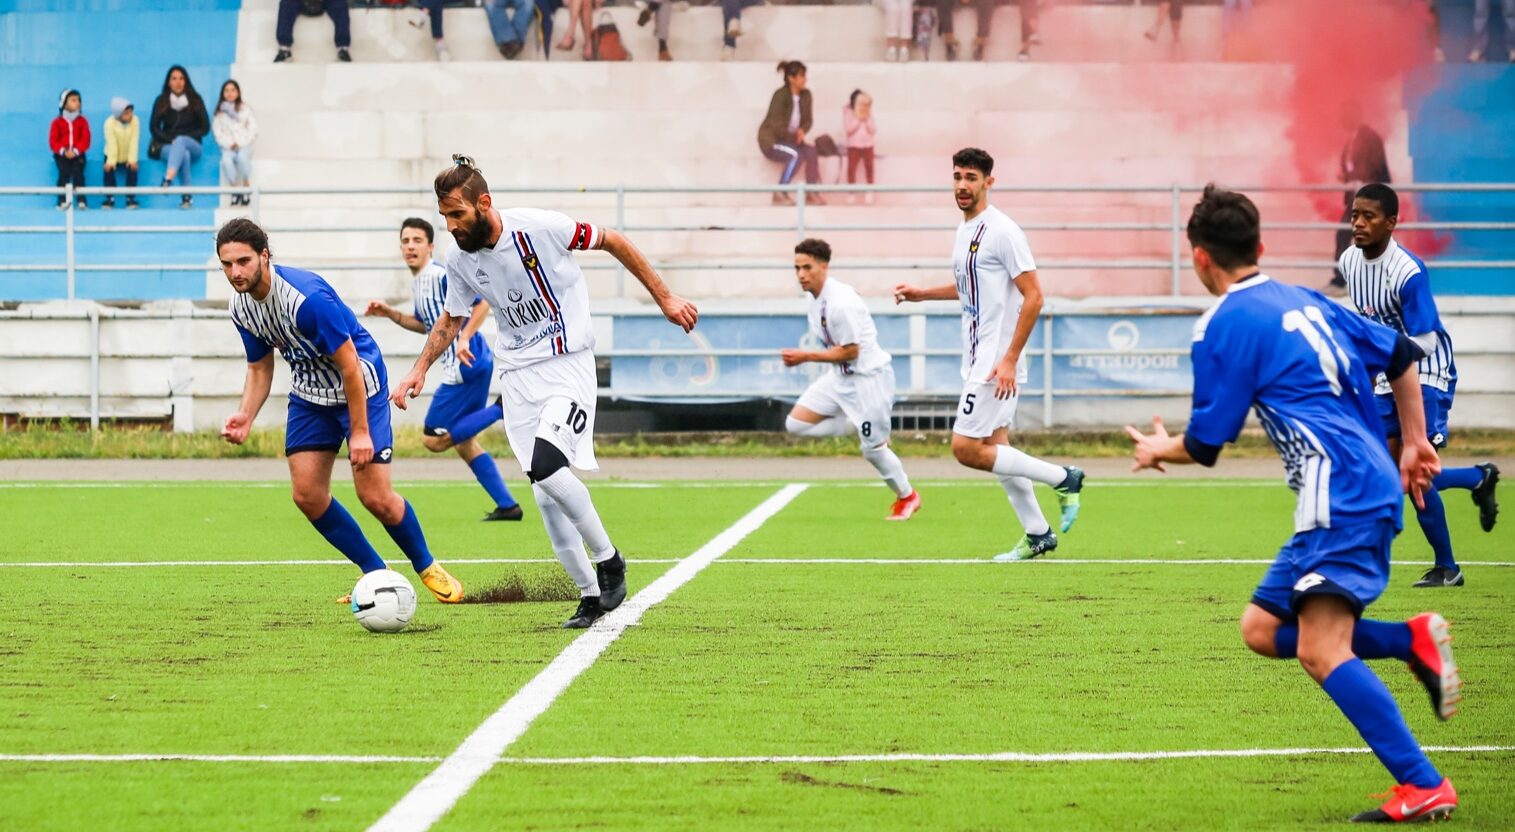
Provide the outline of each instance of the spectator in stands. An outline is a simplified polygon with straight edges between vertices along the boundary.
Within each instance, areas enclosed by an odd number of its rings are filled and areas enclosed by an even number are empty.
[[[554,18],[556,11],[563,7],[563,0],[535,0],[536,8],[540,30],[539,38],[543,53],[544,60],[549,59],[552,46],[552,36],[554,29]]]
[[[584,37],[582,55],[585,60],[592,59],[592,43],[591,34],[593,26],[593,14],[600,4],[599,0],[565,0],[569,13],[568,21],[564,36],[556,45],[559,50],[572,50],[575,45],[576,33],[581,30]]]
[[[883,14],[886,43],[886,61],[909,61],[911,52],[913,8],[912,0],[877,0]]]
[[[527,36],[535,19],[535,0],[485,0],[484,9],[493,38],[501,55],[508,60],[515,60],[524,49]]]
[[[210,131],[210,123],[203,103],[183,66],[173,65],[168,72],[161,92],[153,106],[150,127],[153,142],[166,162],[165,175],[161,187],[171,187],[178,176],[183,187],[191,184],[191,165],[201,157],[201,139]],[[181,208],[192,208],[192,197],[187,193],[181,197]],[[159,157],[150,149],[149,156]]]
[[[939,31],[944,40],[947,60],[956,61],[959,53],[959,47],[954,25],[954,12],[958,6],[970,6],[974,9],[976,20],[976,34],[974,42],[973,59],[977,61],[983,61],[990,32],[992,17],[996,0],[936,0]],[[1032,0],[1022,0],[1023,13]]]
[[[872,112],[873,99],[860,89],[855,89],[851,95],[849,103],[843,110],[843,121],[846,139],[847,155],[847,180],[849,184],[856,184],[856,172],[859,162],[863,165],[867,184],[874,185],[874,146],[876,127]],[[863,202],[870,204],[874,201],[872,191],[863,194]]]
[[[812,94],[806,87],[806,67],[801,61],[781,61],[777,67],[784,77],[784,83],[774,93],[758,132],[758,143],[765,157],[784,164],[778,184],[788,185],[802,162],[807,184],[820,181],[817,149],[804,141],[813,124]],[[774,204],[795,204],[788,192],[776,192],[773,197]],[[819,194],[809,193],[806,198],[807,204],[824,204]]]
[[[58,170],[57,187],[63,187],[71,182],[75,188],[85,187],[85,156],[90,144],[90,132],[87,118],[81,113],[81,95],[76,89],[67,89],[59,97],[59,114],[50,125],[49,144]],[[69,206],[68,197],[60,193],[56,205],[61,211]],[[82,210],[88,208],[87,201],[82,195],[77,198],[77,207]]]
[[[1468,62],[1483,62],[1490,47],[1490,35],[1488,26],[1491,9],[1491,0],[1474,0],[1473,33],[1474,46],[1468,57]],[[1515,62],[1515,0],[1501,0],[1501,15],[1505,29],[1505,38],[1509,61]]]
[[[668,45],[673,7],[673,0],[653,0],[641,8],[637,21],[638,26],[644,26],[655,18],[654,29],[654,34],[658,42],[658,61],[672,61],[672,56],[668,49]]]
[[[741,16],[744,9],[750,6],[759,4],[764,0],[721,0],[724,32],[722,57],[723,61],[735,60],[736,54],[736,39],[742,34],[741,25]]]
[[[1157,14],[1153,24],[1144,34],[1147,40],[1156,42],[1159,38],[1164,20],[1169,23],[1172,38],[1170,47],[1176,52],[1180,45],[1184,0],[1162,0],[1157,5]]]
[[[1350,134],[1339,156],[1339,178],[1346,186],[1343,196],[1344,208],[1342,219],[1343,226],[1338,228],[1335,240],[1335,257],[1339,260],[1341,253],[1353,244],[1350,227],[1352,207],[1356,192],[1363,184],[1374,183],[1390,184],[1392,180],[1387,161],[1385,145],[1381,136],[1364,122],[1361,106],[1356,100],[1349,100],[1343,104],[1341,112],[1341,125]],[[1346,283],[1340,271],[1336,270],[1330,285],[1333,289],[1345,291]]]
[[[125,97],[114,97],[111,102],[112,115],[105,123],[104,178],[104,187],[113,188],[117,186],[116,172],[118,167],[124,170],[125,187],[134,188],[138,185],[140,129],[140,120],[135,117],[133,104]],[[109,210],[115,208],[115,197],[108,194],[103,198],[102,207]],[[126,195],[125,204],[126,209],[138,209],[136,195]]]
[[[450,53],[445,44],[443,31],[443,12],[444,0],[419,0],[421,7],[421,13],[411,24],[421,29],[429,24],[431,35],[434,41],[438,62],[447,62],[451,60]]]
[[[279,46],[274,62],[285,62],[292,59],[293,34],[295,21],[299,15],[318,16],[323,12],[330,17],[334,25],[334,36],[337,58],[340,62],[351,62],[350,48],[351,44],[350,17],[347,0],[279,0],[276,27],[276,39]]]
[[[249,188],[252,157],[252,146],[257,136],[257,124],[252,110],[242,98],[239,84],[234,79],[223,83],[212,125],[213,133],[222,150],[221,168],[224,186]],[[250,194],[233,194],[231,206],[251,205]]]

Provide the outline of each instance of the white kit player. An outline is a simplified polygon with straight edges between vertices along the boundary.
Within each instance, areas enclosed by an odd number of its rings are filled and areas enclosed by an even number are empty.
[[[821,239],[805,239],[795,247],[795,272],[802,289],[812,296],[808,312],[809,331],[825,348],[821,350],[786,349],[780,352],[784,365],[792,367],[811,362],[831,364],[834,371],[822,373],[804,392],[785,421],[788,432],[811,437],[840,436],[856,429],[864,455],[897,497],[887,520],[908,520],[921,506],[920,495],[911,487],[902,464],[889,445],[895,383],[891,356],[878,345],[876,328],[867,307],[852,286],[828,276],[831,247]]]
[[[955,197],[963,216],[954,247],[955,283],[925,289],[903,284],[895,287],[896,302],[960,299],[962,309],[964,356],[962,367],[963,389],[954,420],[952,443],[953,456],[966,467],[993,473],[999,480],[1026,534],[1010,552],[994,557],[998,561],[1026,560],[1053,551],[1059,543],[1036,499],[1032,483],[1040,482],[1054,487],[1061,507],[1061,531],[1067,532],[1077,518],[1084,475],[1080,468],[1059,466],[1028,455],[1009,445],[1008,433],[1014,419],[1020,386],[1028,379],[1025,348],[1042,308],[1042,294],[1029,244],[1019,226],[987,201],[992,182],[993,158],[979,148],[965,148],[952,158]]]
[[[570,469],[597,470],[592,441],[597,392],[588,291],[573,252],[600,248],[613,256],[646,287],[669,321],[690,332],[699,317],[695,305],[671,293],[642,253],[618,232],[573,220],[561,213],[532,209],[496,209],[482,173],[468,156],[454,156],[454,165],[439,173],[434,183],[439,209],[459,247],[447,256],[448,295],[443,314],[432,327],[426,344],[412,371],[395,387],[394,402],[401,408],[423,388],[428,367],[453,343],[476,298],[482,298],[492,306],[498,326],[495,353],[509,444],[529,478],[554,552],[580,590],[581,603],[564,628],[585,628],[625,600],[625,563],[602,524],[588,490]]]

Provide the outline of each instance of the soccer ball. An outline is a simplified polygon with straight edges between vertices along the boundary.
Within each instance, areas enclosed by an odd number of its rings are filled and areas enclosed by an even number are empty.
[[[401,631],[409,624],[416,610],[417,600],[416,594],[410,582],[402,575],[392,570],[384,569],[366,573],[358,582],[351,593],[351,609],[358,622],[366,629],[372,632],[389,633]]]

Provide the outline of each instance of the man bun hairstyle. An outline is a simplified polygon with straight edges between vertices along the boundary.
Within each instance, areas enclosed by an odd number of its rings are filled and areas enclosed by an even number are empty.
[[[1260,222],[1258,208],[1245,194],[1223,189],[1212,183],[1205,187],[1200,200],[1194,208],[1187,226],[1187,237],[1193,247],[1204,249],[1219,268],[1228,270],[1257,264],[1260,245]]]
[[[480,197],[489,191],[488,184],[473,158],[460,154],[452,154],[453,164],[441,171],[434,180],[434,189],[438,200],[444,199],[455,191],[460,191],[463,198],[470,203],[476,202]]]
[[[953,166],[978,170],[986,177],[992,175],[995,160],[985,151],[976,147],[969,147],[960,150],[952,156]]]
[[[424,219],[417,217],[410,217],[403,220],[401,227],[401,233],[402,237],[406,228],[414,228],[420,230],[426,237],[428,244],[434,244],[434,228],[431,223]]]
[[[831,248],[826,241],[816,238],[806,238],[796,245],[794,250],[795,254],[803,254],[811,257],[818,262],[829,264],[832,252]]]
[[[1396,191],[1386,184],[1380,183],[1369,183],[1358,189],[1354,198],[1373,200],[1379,203],[1385,216],[1389,218],[1397,218],[1399,214],[1399,199]]]
[[[243,217],[239,217],[229,221],[220,228],[216,236],[216,247],[217,253],[225,245],[231,243],[245,243],[256,253],[260,254],[269,249],[267,234],[259,225],[250,219]]]

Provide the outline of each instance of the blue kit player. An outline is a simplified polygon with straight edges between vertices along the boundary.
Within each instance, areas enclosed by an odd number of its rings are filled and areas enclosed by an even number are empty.
[[[1391,542],[1401,527],[1405,489],[1419,502],[1440,465],[1427,437],[1416,363],[1424,354],[1409,338],[1342,308],[1315,291],[1271,281],[1257,266],[1261,248],[1258,211],[1246,196],[1208,186],[1187,224],[1195,271],[1207,289],[1221,299],[1197,321],[1192,349],[1194,388],[1191,418],[1186,433],[1170,437],[1156,418],[1151,436],[1126,428],[1135,442],[1135,470],[1187,463],[1214,465],[1223,445],[1236,439],[1250,410],[1254,411],[1285,464],[1288,484],[1296,492],[1295,531],[1256,590],[1240,621],[1243,638],[1249,649],[1269,658],[1296,658],[1363,737],[1397,782],[1387,803],[1351,818],[1355,822],[1402,822],[1447,817],[1459,803],[1453,783],[1435,768],[1411,733],[1389,690],[1362,660],[1390,658],[1406,662],[1428,690],[1438,719],[1450,718],[1460,697],[1460,678],[1452,656],[1447,621],[1432,611],[1399,623],[1364,619],[1361,614],[1387,587]],[[1404,438],[1398,471],[1383,441],[1371,380],[1380,371],[1388,377]]]
[[[479,330],[489,315],[490,305],[476,298],[471,315],[457,339],[438,359],[444,377],[425,415],[423,445],[435,454],[453,447],[470,468],[479,484],[496,504],[484,521],[519,521],[524,514],[504,482],[493,458],[474,437],[503,416],[503,407],[487,403],[494,366],[493,354]],[[403,221],[400,231],[401,254],[413,277],[413,314],[406,314],[379,300],[369,302],[365,315],[385,317],[409,331],[427,334],[442,314],[447,295],[446,269],[431,258],[434,250],[434,227],[426,220],[412,217]]]
[[[1356,191],[1350,216],[1354,246],[1344,250],[1337,264],[1359,313],[1414,340],[1426,355],[1418,364],[1418,375],[1431,444],[1439,449],[1448,441],[1448,421],[1457,381],[1452,342],[1440,319],[1425,263],[1393,239],[1399,212],[1399,197],[1390,186],[1374,183]],[[1435,556],[1435,565],[1414,584],[1415,588],[1461,586],[1466,582],[1453,554],[1444,504],[1438,492],[1450,489],[1470,489],[1484,531],[1491,531],[1497,519],[1498,506],[1495,492],[1500,473],[1493,463],[1442,470],[1425,496],[1424,507],[1417,507],[1417,520]],[[1380,376],[1375,387],[1376,401],[1392,453],[1397,452],[1401,430],[1387,380]]]
[[[366,573],[387,567],[349,513],[330,493],[330,481],[336,454],[346,441],[357,496],[370,513],[381,522],[434,596],[445,604],[461,602],[464,588],[431,554],[413,507],[392,489],[389,466],[393,444],[385,366],[376,344],[328,283],[317,274],[285,266],[271,266],[267,234],[253,221],[240,217],[225,224],[217,233],[216,244],[220,265],[236,293],[229,306],[246,351],[248,367],[240,408],[223,423],[222,436],[231,444],[243,444],[272,387],[275,349],[282,353],[291,368],[291,382],[286,429],[286,450],[295,504],[322,536]]]

